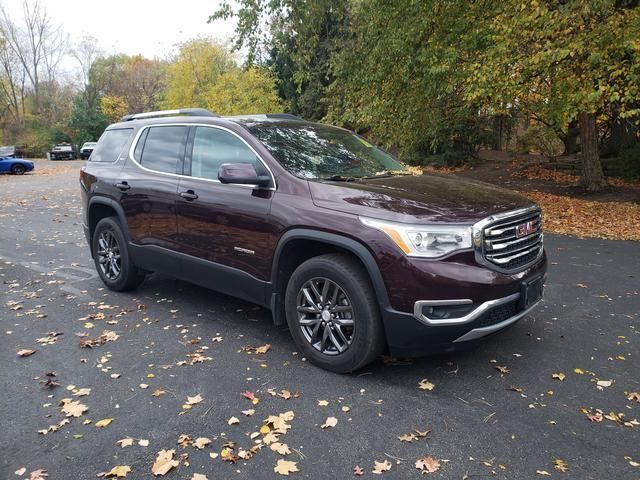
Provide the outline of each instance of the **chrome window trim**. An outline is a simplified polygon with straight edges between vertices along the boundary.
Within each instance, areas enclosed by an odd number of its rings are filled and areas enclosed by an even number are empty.
[[[463,325],[472,322],[488,310],[497,306],[519,299],[521,293],[516,293],[506,297],[490,300],[482,303],[472,311],[463,317],[443,319],[432,319],[426,316],[422,312],[423,306],[437,306],[464,305],[471,304],[472,300],[468,299],[450,300],[422,300],[414,302],[414,317],[430,326],[448,326]]]
[[[132,143],[129,149],[129,159],[139,168],[145,171],[161,175],[180,178],[195,179],[202,181],[224,185],[236,186],[254,189],[258,188],[265,190],[275,191],[277,188],[275,177],[269,166],[253,147],[244,139],[234,131],[222,126],[198,123],[184,123],[161,123],[142,126],[136,134]],[[158,171],[144,167],[134,156],[135,149],[143,132],[147,129],[155,127],[164,127],[166,126],[199,127],[216,128],[227,132],[233,135],[242,141],[254,154],[258,160],[262,163],[269,173],[273,186],[266,188],[260,187],[257,185],[229,183],[224,184],[219,180],[165,172]]]
[[[521,272],[538,262],[544,253],[544,244],[543,225],[541,224],[539,232],[540,234],[540,249],[539,253],[534,259],[527,263],[514,269],[504,269],[486,260],[484,253],[485,246],[484,243],[485,238],[483,233],[484,229],[493,223],[508,219],[511,217],[516,217],[535,213],[539,213],[542,222],[542,210],[537,204],[532,206],[500,213],[489,216],[472,225],[472,241],[476,262],[498,272],[508,274],[516,274]]]

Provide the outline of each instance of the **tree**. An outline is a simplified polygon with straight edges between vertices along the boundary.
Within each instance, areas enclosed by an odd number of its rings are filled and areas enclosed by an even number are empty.
[[[640,64],[638,42],[640,35],[640,8],[624,8],[625,3],[613,0],[548,2],[532,0],[524,3],[513,0],[502,2],[487,20],[482,21],[481,11],[474,16],[483,31],[482,42],[475,45],[475,49],[464,66],[467,73],[465,84],[465,97],[469,100],[491,106],[515,103],[554,124],[567,126],[573,119],[578,121],[582,154],[582,185],[588,190],[598,190],[605,184],[598,152],[598,130],[595,119],[611,102],[619,105],[621,118],[630,117],[638,114],[637,100],[640,89]]]
[[[40,113],[42,82],[51,82],[55,79],[58,66],[66,52],[67,36],[62,32],[61,27],[53,23],[52,19],[38,0],[31,3],[27,0],[23,0],[23,26],[19,26],[10,17],[4,7],[0,7],[0,31],[6,44],[21,64],[34,92],[34,107],[35,113]]]
[[[275,79],[268,71],[255,68],[250,68],[245,71],[236,68],[220,75],[206,96],[206,107],[220,115],[230,115],[260,113],[277,113],[282,111],[282,105],[276,93]]]
[[[115,95],[106,95],[101,98],[100,105],[100,112],[111,122],[116,122],[120,120],[120,118],[129,113],[129,107],[125,98]]]
[[[339,50],[349,22],[350,2],[346,0],[320,0],[313,2],[298,2],[294,0],[278,0],[257,3],[251,0],[241,0],[236,10],[227,1],[210,17],[210,21],[220,18],[237,17],[238,23],[234,48],[247,50],[247,65],[267,66],[275,75],[278,93],[292,112],[312,120],[320,120],[327,114],[327,89],[334,80],[331,68],[331,61],[335,52]]]
[[[183,43],[180,47],[177,57],[171,61],[167,69],[167,87],[165,97],[165,107],[170,108],[195,107],[206,105],[208,92],[220,75],[236,67],[235,61],[232,55],[224,45],[205,38],[200,38]]]
[[[88,141],[96,141],[100,136],[109,123],[109,119],[97,108],[89,104],[85,95],[79,94],[74,98],[73,107],[69,119],[69,129],[74,143],[81,144]],[[109,111],[108,99],[105,105],[105,109],[115,116],[121,112]]]

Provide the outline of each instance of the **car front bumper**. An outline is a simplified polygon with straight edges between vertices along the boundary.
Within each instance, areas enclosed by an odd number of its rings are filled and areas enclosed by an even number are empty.
[[[472,345],[477,341],[500,331],[514,324],[534,309],[542,299],[541,286],[546,278],[547,261],[544,255],[539,262],[495,289],[493,282],[488,282],[483,288],[477,284],[466,292],[473,292],[470,298],[453,298],[422,300],[414,300],[412,313],[398,311],[390,306],[383,308],[383,320],[390,353],[395,356],[415,356],[456,351]],[[429,317],[428,312],[430,307],[445,309],[454,306],[461,309],[461,313],[454,314],[452,318]],[[525,286],[540,283],[540,292],[533,298]],[[458,287],[457,292],[466,291]],[[428,285],[425,291],[429,291]]]

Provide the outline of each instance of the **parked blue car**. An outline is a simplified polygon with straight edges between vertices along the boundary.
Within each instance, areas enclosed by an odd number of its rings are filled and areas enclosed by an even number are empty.
[[[24,159],[7,157],[0,157],[0,173],[11,173],[17,175],[22,175],[23,173],[34,170],[34,166],[33,162]]]

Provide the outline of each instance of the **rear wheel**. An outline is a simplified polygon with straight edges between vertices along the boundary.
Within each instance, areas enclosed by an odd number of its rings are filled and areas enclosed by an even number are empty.
[[[340,373],[352,372],[368,364],[381,354],[384,347],[384,334],[379,310],[374,291],[368,276],[360,264],[350,256],[342,254],[329,254],[313,258],[300,265],[294,272],[289,281],[285,295],[286,315],[291,334],[296,343],[310,361],[325,369]]]
[[[141,269],[137,268],[130,257],[122,229],[116,217],[107,217],[100,220],[96,226],[93,234],[92,245],[96,269],[101,279],[110,290],[123,291],[134,289],[143,282],[145,276]]]
[[[13,174],[18,175],[22,175],[25,173],[26,169],[27,168],[23,165],[19,164],[16,164],[12,166],[11,171]]]

